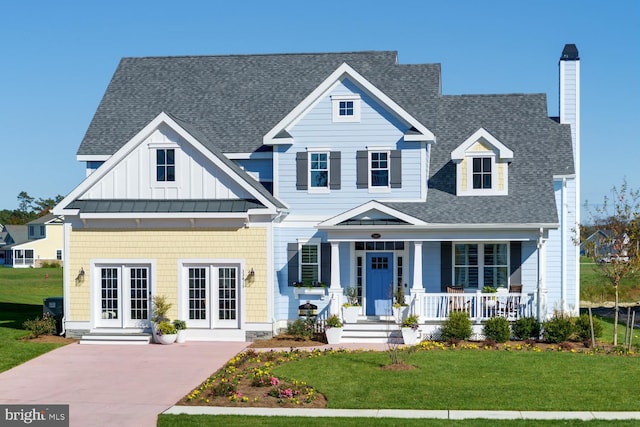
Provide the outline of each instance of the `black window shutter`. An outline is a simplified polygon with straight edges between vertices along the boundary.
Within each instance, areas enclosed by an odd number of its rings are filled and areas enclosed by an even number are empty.
[[[365,149],[364,151],[357,151],[356,159],[357,163],[357,175],[356,188],[368,188],[368,153]]]
[[[331,243],[321,243],[320,247],[321,255],[320,280],[322,282],[327,286],[330,286],[331,282]]]
[[[337,190],[341,188],[341,152],[330,152],[330,189],[334,189]]]
[[[298,276],[299,266],[298,243],[288,243],[287,247],[288,271],[288,278],[287,282],[289,286],[293,286],[293,282],[296,282],[301,279]]]
[[[522,247],[521,249],[522,243],[518,241],[510,242],[510,283],[515,284],[521,284],[522,282],[521,266],[522,262]]]
[[[296,152],[296,190],[308,190],[308,154],[305,150],[304,152]]]
[[[391,176],[390,183],[391,188],[401,188],[402,180],[402,173],[401,150],[392,150],[390,153],[390,178]]]
[[[452,242],[441,242],[441,291],[446,293],[446,287],[452,285]]]

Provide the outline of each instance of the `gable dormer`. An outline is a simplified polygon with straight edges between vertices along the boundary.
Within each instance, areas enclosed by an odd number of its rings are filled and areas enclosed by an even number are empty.
[[[513,152],[486,130],[481,128],[459,145],[451,154],[451,159],[456,165],[456,192],[459,196],[508,195],[508,165],[513,159]]]

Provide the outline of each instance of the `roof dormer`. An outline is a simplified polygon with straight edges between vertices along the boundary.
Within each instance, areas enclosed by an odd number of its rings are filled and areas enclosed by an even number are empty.
[[[513,152],[486,130],[481,128],[459,145],[451,154],[451,159],[456,165],[456,179],[457,195],[462,196],[495,195],[508,195],[508,165],[513,159]]]

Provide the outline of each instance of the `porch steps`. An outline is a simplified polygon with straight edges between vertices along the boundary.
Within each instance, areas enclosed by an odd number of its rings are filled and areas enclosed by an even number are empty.
[[[78,344],[99,345],[145,345],[151,343],[151,334],[141,333],[122,334],[110,333],[90,333],[82,336]]]
[[[343,325],[342,342],[357,343],[378,343],[403,344],[400,326],[392,322],[380,322],[358,321],[358,323],[352,324],[346,323]]]

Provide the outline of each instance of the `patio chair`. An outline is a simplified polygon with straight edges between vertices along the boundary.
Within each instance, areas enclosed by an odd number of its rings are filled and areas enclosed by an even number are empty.
[[[469,302],[465,301],[464,292],[464,288],[457,286],[447,286],[446,290],[448,294],[455,294],[450,296],[449,297],[449,312],[458,311],[465,311]]]
[[[509,295],[505,304],[502,305],[499,310],[499,314],[505,317],[510,320],[516,320],[519,316],[519,311],[521,304],[521,296],[523,285],[521,284],[511,284],[509,287]]]

